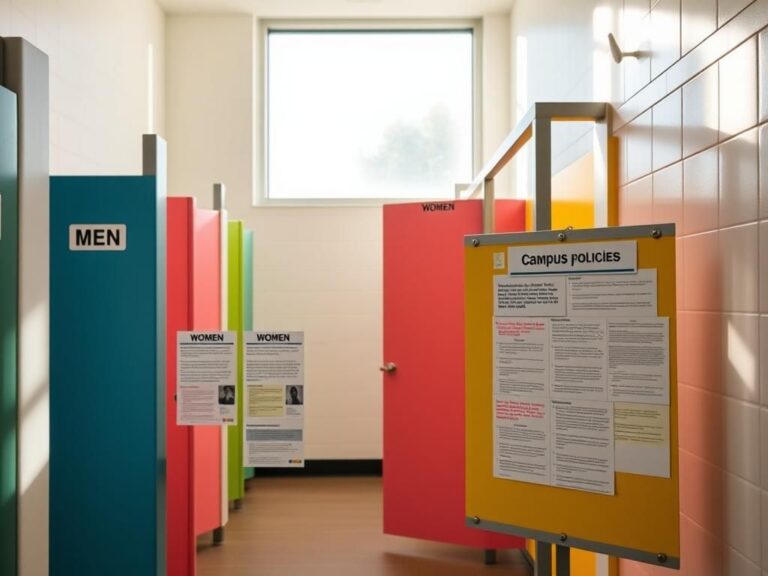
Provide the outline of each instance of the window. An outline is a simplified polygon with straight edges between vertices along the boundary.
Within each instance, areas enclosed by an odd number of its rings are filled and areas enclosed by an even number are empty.
[[[420,199],[452,197],[455,183],[469,181],[473,178],[474,124],[474,36],[472,27],[429,29],[334,29],[278,28],[267,26],[265,195],[268,200],[305,200]]]

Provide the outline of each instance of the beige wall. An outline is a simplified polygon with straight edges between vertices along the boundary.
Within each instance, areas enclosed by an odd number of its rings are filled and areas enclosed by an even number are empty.
[[[306,334],[306,457],[310,459],[377,458],[381,456],[381,381],[378,369],[381,349],[381,217],[379,207],[319,208],[312,207],[254,208],[251,201],[255,183],[256,127],[255,21],[251,16],[173,16],[168,17],[167,30],[169,189],[172,195],[194,195],[202,207],[212,205],[211,183],[225,182],[230,219],[241,219],[254,233],[254,329],[304,330]]]
[[[51,143],[51,174],[128,174],[141,172],[141,134],[151,131],[164,135],[164,15],[154,0],[84,0],[76,1],[36,0],[0,0],[0,36],[22,36],[47,53],[50,59]]]
[[[167,115],[169,150],[169,183],[171,195],[196,195],[201,206],[211,206],[211,184],[219,180],[227,185],[227,204],[232,218],[244,220],[247,227],[254,230],[254,328],[304,330],[306,334],[306,458],[311,459],[382,458],[382,379],[378,369],[382,361],[382,211],[380,206],[314,207],[253,207],[250,200],[260,177],[256,169],[261,135],[257,103],[260,80],[254,70],[258,56],[257,25],[250,16],[170,15],[167,24]],[[494,84],[483,93],[484,116],[483,160],[495,149],[509,129],[508,15],[486,17],[483,50],[486,81]]]
[[[644,49],[648,56],[610,67],[610,77],[589,62],[589,53],[603,49],[603,40],[595,33],[596,23],[585,16],[604,5],[594,1],[518,0],[512,18],[513,36],[528,37],[528,87],[521,93],[531,101],[590,97],[605,93],[617,105],[616,134],[620,139],[620,224],[675,221],[678,232],[678,286],[682,575],[701,576],[768,576],[768,315],[768,188],[763,180],[767,158],[768,87],[759,79],[768,69],[767,36],[758,34],[768,23],[768,1],[727,0],[625,0],[608,4],[618,17],[613,22],[624,50]],[[668,573],[645,565],[622,561],[621,576]],[[559,57],[567,65],[556,66]]]
[[[164,132],[164,15],[153,0],[125,2],[118,0],[84,0],[77,2],[62,2],[55,0],[0,0],[0,36],[22,36],[49,56],[50,84],[50,169],[52,174],[94,174],[141,173],[141,134],[151,130]],[[42,576],[48,573],[48,461],[49,451],[47,354],[39,351],[48,345],[48,308],[37,304],[32,308],[23,310],[21,336],[21,365],[32,367],[21,380],[19,414],[19,576]],[[22,254],[33,252],[47,258],[47,233],[36,231],[46,227],[47,203],[40,202],[32,207],[42,220],[34,223],[36,239],[42,238],[46,247],[22,248]],[[39,285],[33,290],[26,290],[22,299],[42,291]],[[47,271],[41,277],[47,287]]]

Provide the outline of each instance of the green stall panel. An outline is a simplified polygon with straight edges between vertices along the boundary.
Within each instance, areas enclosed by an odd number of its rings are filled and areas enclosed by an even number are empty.
[[[238,344],[238,358],[237,379],[238,417],[237,426],[228,426],[228,498],[239,506],[244,494],[243,439],[244,430],[242,401],[244,396],[243,383],[243,349],[244,309],[243,305],[244,283],[243,257],[244,237],[243,221],[229,221],[228,226],[228,330],[237,332]]]
[[[243,320],[244,330],[249,331],[253,330],[253,231],[249,230],[244,230],[243,255],[243,283],[244,287],[243,308]]]
[[[228,225],[228,249],[228,330],[238,332],[238,373],[237,377],[238,421],[237,426],[230,426],[228,430],[228,499],[239,505],[244,493],[244,481],[254,476],[254,468],[243,468],[243,452],[244,418],[242,401],[244,397],[243,378],[243,330],[252,330],[253,294],[253,231],[243,229],[243,221],[231,221]]]
[[[16,94],[0,86],[0,575],[16,575],[17,569],[17,362],[18,293],[18,169],[17,146],[18,139]]]

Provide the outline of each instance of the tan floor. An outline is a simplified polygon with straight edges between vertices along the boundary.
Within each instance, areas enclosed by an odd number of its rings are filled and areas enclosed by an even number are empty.
[[[231,512],[223,546],[213,548],[208,537],[199,539],[198,547],[198,576],[461,576],[495,574],[510,576],[527,576],[530,572],[527,564],[519,552],[501,551],[498,565],[484,566],[483,551],[382,535],[381,479],[369,477],[263,478],[249,481],[243,509]]]

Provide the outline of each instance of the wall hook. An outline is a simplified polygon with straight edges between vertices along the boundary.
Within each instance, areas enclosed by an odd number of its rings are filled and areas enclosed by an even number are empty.
[[[622,51],[616,40],[616,39],[612,33],[608,33],[608,39],[609,45],[612,57],[616,63],[621,63],[624,57],[638,58],[642,55],[640,51],[626,52]]]

